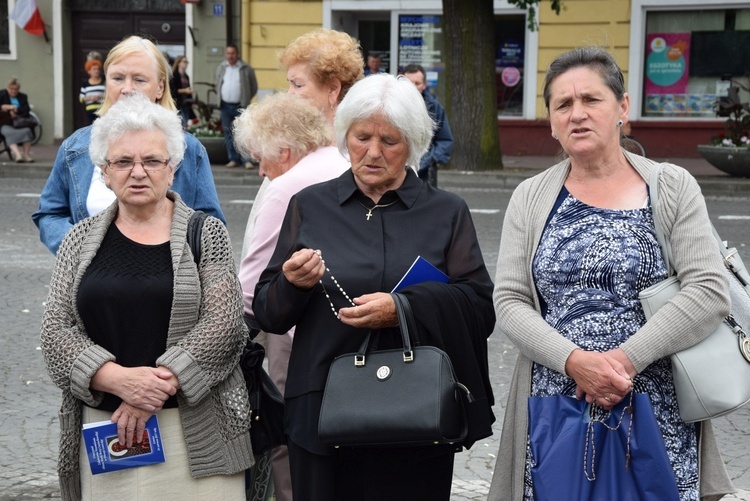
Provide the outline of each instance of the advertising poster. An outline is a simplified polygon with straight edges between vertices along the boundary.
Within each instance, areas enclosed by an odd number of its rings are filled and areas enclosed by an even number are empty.
[[[645,110],[647,114],[661,114],[676,115],[688,113],[690,99],[687,93],[689,74],[689,63],[690,33],[656,33],[647,35],[646,42],[645,95]]]
[[[440,16],[434,15],[399,15],[399,43],[398,64],[399,72],[409,64],[419,64],[426,69],[428,87],[434,92],[439,83],[438,79],[442,74],[444,64],[442,55],[443,43],[443,35]]]

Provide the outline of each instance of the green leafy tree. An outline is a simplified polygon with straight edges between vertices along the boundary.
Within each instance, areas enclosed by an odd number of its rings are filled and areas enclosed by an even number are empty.
[[[443,0],[443,25],[445,44],[445,59],[447,83],[446,98],[451,127],[454,137],[454,149],[450,164],[454,170],[482,170],[503,169],[502,158],[499,144],[497,114],[497,96],[494,52],[494,17],[493,0]],[[536,8],[541,0],[508,0],[513,5],[528,10],[529,29],[536,30]],[[561,0],[549,0],[554,11],[559,14]]]

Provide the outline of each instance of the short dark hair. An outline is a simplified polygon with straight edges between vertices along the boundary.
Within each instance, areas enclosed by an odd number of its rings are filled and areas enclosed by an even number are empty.
[[[233,43],[229,43],[231,44],[227,44],[225,50],[229,48],[232,48],[239,53],[239,50],[237,45]]]
[[[612,91],[620,102],[624,97],[625,87],[623,74],[612,55],[604,48],[593,46],[576,48],[559,56],[550,64],[545,77],[543,89],[543,95],[546,108],[549,110],[549,104],[551,91],[550,86],[556,78],[570,70],[579,67],[586,67],[598,73],[602,78],[604,82]]]
[[[426,72],[423,66],[422,66],[418,64],[409,64],[404,68],[403,72],[404,74],[411,73],[421,72],[424,78],[426,79]]]

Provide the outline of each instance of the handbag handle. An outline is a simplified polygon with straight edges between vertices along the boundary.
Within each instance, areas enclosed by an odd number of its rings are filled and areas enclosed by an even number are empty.
[[[659,202],[659,194],[658,185],[659,175],[663,165],[659,163],[652,168],[649,183],[649,195],[655,229],[656,238],[660,246],[662,256],[668,271],[671,269],[671,248],[665,236],[656,213]]]
[[[414,358],[411,341],[410,332],[416,333],[416,325],[411,308],[407,298],[401,294],[393,293],[391,295],[394,301],[398,318],[403,347],[403,361],[406,363],[413,362]],[[354,365],[358,367],[365,366],[366,353],[370,343],[372,332],[369,332],[359,349],[355,357]]]
[[[651,171],[649,186],[649,192],[655,229],[656,237],[661,247],[662,255],[668,270],[672,268],[671,259],[672,257],[670,244],[666,239],[656,214],[656,209],[659,203],[658,184],[659,175],[663,164],[659,163]],[[742,285],[749,296],[750,294],[750,276],[736,248],[728,248],[726,243],[722,239],[711,222],[712,232],[723,258],[724,264],[735,276]]]

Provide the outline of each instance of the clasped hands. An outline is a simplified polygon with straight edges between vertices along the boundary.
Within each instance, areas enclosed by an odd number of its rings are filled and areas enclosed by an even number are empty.
[[[398,326],[398,319],[394,301],[390,294],[382,292],[377,292],[352,298],[353,306],[340,308],[337,313],[341,322],[356,328],[371,329],[385,328]],[[320,251],[311,249],[301,249],[293,254],[282,266],[282,271],[287,281],[299,289],[310,290],[320,281],[325,272],[326,266]]]
[[[566,373],[576,381],[576,397],[580,399],[585,398],[587,403],[595,403],[608,411],[625,398],[628,393],[633,390],[633,379],[637,372],[627,356],[620,348],[602,353],[579,349],[573,350],[567,360],[565,366]]]
[[[150,416],[161,409],[168,398],[176,394],[180,387],[178,379],[170,370],[163,367],[124,367],[114,362],[107,362],[97,371],[91,381],[91,389],[114,394],[123,401],[112,416],[111,421],[117,423],[119,442],[129,447],[135,442],[139,442],[143,434],[146,422]]]

